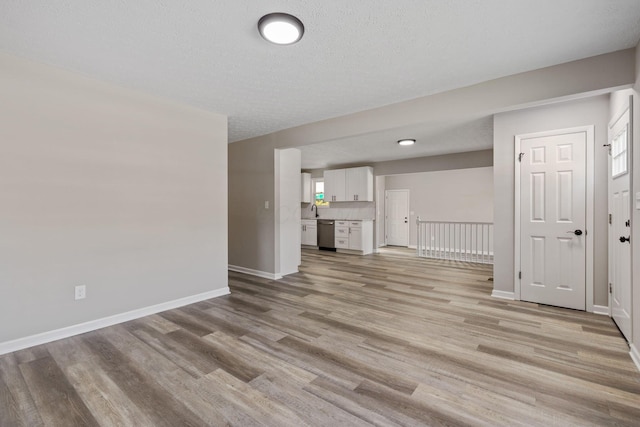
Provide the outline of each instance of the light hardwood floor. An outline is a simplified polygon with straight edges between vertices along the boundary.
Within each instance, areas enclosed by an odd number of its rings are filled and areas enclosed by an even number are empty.
[[[418,259],[405,250],[361,257],[305,249],[300,273],[275,281],[230,272],[230,295],[0,357],[0,426],[189,426],[212,425],[333,426],[396,425],[577,426],[640,425],[640,375],[629,358],[627,345],[609,318],[587,313],[491,298],[490,266]]]

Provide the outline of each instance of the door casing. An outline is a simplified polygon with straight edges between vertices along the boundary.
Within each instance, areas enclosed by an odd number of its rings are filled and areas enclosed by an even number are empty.
[[[521,255],[520,251],[521,239],[521,223],[520,219],[521,209],[521,164],[518,158],[521,148],[521,141],[525,139],[584,132],[586,136],[586,235],[586,270],[585,274],[586,312],[593,312],[594,305],[593,300],[593,268],[594,258],[593,244],[594,222],[594,125],[576,127],[517,135],[515,135],[515,182],[514,225],[514,299],[521,300],[521,281],[520,277],[521,265]]]

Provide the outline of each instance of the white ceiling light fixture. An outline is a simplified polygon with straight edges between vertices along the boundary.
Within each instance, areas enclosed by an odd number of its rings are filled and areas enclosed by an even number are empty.
[[[414,139],[400,139],[402,140],[398,140],[397,143],[402,146],[408,146],[412,145],[417,141]]]
[[[304,33],[304,25],[298,18],[292,15],[284,13],[272,13],[264,16],[258,21],[258,28],[261,35],[264,39],[272,43],[280,45],[289,45],[298,42],[302,37]]]

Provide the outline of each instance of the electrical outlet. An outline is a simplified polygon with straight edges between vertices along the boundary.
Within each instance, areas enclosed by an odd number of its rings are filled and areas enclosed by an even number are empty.
[[[86,298],[86,286],[84,285],[79,285],[75,287],[75,300],[78,300]]]

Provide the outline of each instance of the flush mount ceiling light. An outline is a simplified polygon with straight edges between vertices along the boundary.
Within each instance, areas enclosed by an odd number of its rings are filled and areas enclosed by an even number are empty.
[[[294,16],[284,13],[272,13],[264,16],[258,21],[258,28],[261,35],[264,39],[275,44],[284,45],[292,44],[298,42],[302,37],[304,33],[304,25],[299,19]]]
[[[397,143],[402,146],[408,146],[412,145],[417,141],[414,139],[400,139],[402,140],[398,140]]]

